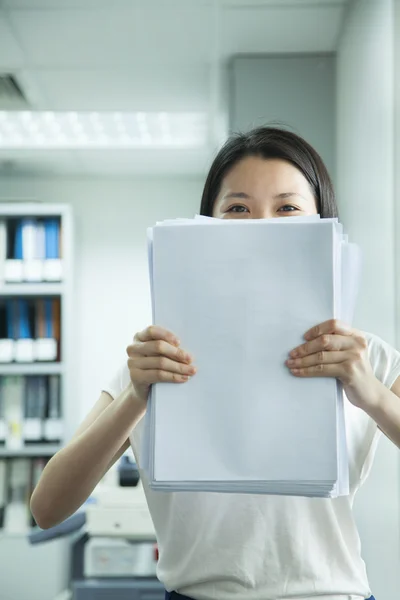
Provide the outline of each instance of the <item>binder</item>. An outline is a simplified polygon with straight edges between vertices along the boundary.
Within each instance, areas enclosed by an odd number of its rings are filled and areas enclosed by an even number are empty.
[[[14,245],[14,258],[17,260],[21,260],[22,262],[23,256],[23,225],[22,220],[18,220],[16,225]]]
[[[36,302],[36,314],[35,318],[36,322],[35,327],[36,332],[35,349],[35,357],[37,361],[53,361],[57,360],[59,352],[58,350],[60,334],[60,298],[51,298],[49,299],[38,299]]]
[[[60,258],[59,253],[59,231],[60,223],[58,219],[46,219],[44,223],[45,227],[46,256],[46,259],[56,259]]]
[[[30,316],[30,302],[26,299],[20,298],[12,301],[13,305],[12,309],[14,316],[16,325],[14,334],[16,338],[14,350],[14,357],[16,362],[31,362],[35,360],[35,350]]]
[[[10,315],[11,305],[4,302],[0,302],[0,363],[8,363],[14,361],[14,339],[9,337],[9,333],[12,332],[12,311]]]
[[[46,257],[46,252],[45,229],[45,224],[43,220],[37,220],[36,227],[36,236],[37,254],[37,258],[44,261]]]
[[[23,433],[23,438],[25,442],[39,442],[43,437],[43,421],[40,414],[39,405],[39,401],[38,376],[26,376],[24,383],[24,410]]]
[[[15,282],[22,282],[24,277],[23,266],[23,253],[22,230],[22,224],[21,220],[9,219],[8,224],[7,251],[7,258],[5,266],[4,275],[5,281],[10,283]]]
[[[7,260],[7,221],[4,219],[0,219],[0,285],[5,281],[6,258]]]
[[[36,409],[37,411],[36,415],[43,423],[46,417],[48,404],[48,378],[45,376],[36,376],[37,388],[37,407]]]
[[[7,338],[14,340],[17,338],[18,324],[18,318],[17,307],[16,303],[14,299],[8,299],[6,302],[6,316]]]
[[[44,248],[40,247],[39,223],[37,219],[29,218],[25,218],[21,220],[22,236],[22,246],[23,268],[23,276],[25,281],[34,282],[42,281],[43,277],[44,257]]]
[[[4,389],[4,381],[3,377],[0,377],[0,445],[5,443],[7,432],[7,428],[5,416],[5,412]]]
[[[7,464],[5,459],[0,459],[0,529],[4,528],[3,527],[4,521],[5,510],[7,499]]]
[[[61,299],[58,297],[53,299],[51,311],[51,317],[53,325],[53,334],[55,341],[56,339],[57,346],[56,350],[57,354],[56,359],[59,360],[61,359],[60,353],[61,349],[60,345],[61,335]]]
[[[5,376],[3,379],[3,396],[4,416],[6,424],[6,448],[13,450],[20,450],[23,446],[23,430],[24,408],[24,379],[20,376]]]
[[[60,230],[61,224],[60,219],[49,218],[44,220],[45,238],[45,252],[44,275],[44,279],[47,281],[62,281],[62,264],[60,250]]]
[[[61,406],[61,394],[60,377],[57,375],[50,375],[48,378],[48,405],[47,418],[44,425],[44,438],[48,441],[60,441],[63,437],[63,426]]]

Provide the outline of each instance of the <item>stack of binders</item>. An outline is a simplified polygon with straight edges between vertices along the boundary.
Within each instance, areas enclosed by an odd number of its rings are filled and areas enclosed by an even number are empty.
[[[338,220],[312,216],[257,220],[224,220],[202,217],[161,222],[149,230],[149,263],[154,322],[176,334],[184,348],[194,356],[197,374],[184,384],[156,384],[152,388],[144,423],[141,463],[152,489],[166,491],[199,491],[333,497],[348,494],[348,462],[345,431],[343,393],[340,383],[334,378],[295,378],[284,364],[291,350],[304,342],[304,333],[313,326],[336,317],[351,325],[360,275],[360,254],[357,246],[349,243]]]

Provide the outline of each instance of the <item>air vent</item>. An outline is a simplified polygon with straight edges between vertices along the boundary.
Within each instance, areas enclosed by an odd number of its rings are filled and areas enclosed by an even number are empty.
[[[0,109],[7,110],[19,110],[28,108],[28,103],[19,84],[14,76],[10,74],[4,74],[0,73]]]

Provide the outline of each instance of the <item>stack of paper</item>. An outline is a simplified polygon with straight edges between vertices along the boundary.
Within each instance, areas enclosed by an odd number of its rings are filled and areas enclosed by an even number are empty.
[[[284,364],[291,350],[304,342],[304,333],[313,326],[335,317],[352,322],[360,265],[358,247],[348,242],[338,221],[315,216],[259,220],[224,220],[202,217],[161,222],[149,231],[149,260],[154,322],[175,333],[184,348],[194,356],[197,374],[184,384],[156,384],[152,389],[145,420],[142,442],[142,463],[153,489],[175,491],[216,491],[332,497],[348,493],[348,469],[342,388],[335,378],[295,378]]]

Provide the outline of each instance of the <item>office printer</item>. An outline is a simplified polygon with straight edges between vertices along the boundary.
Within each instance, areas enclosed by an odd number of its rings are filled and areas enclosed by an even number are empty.
[[[29,534],[30,543],[43,543],[59,537],[72,536],[69,597],[72,600],[148,600],[162,600],[164,596],[164,588],[156,577],[156,569],[158,554],[153,524],[148,510],[142,485],[135,464],[129,464],[129,458],[124,456],[120,462],[118,470],[112,472],[97,486],[92,495],[79,511],[59,525],[48,530],[37,529]]]

